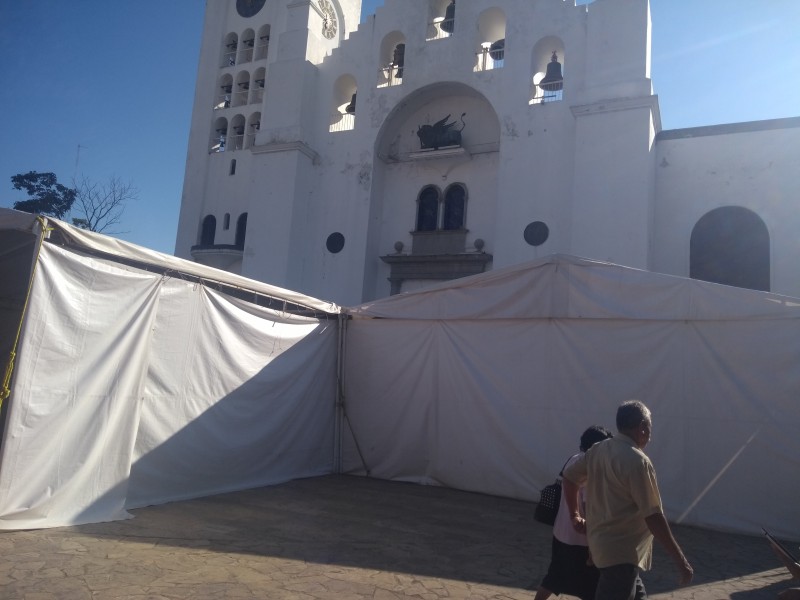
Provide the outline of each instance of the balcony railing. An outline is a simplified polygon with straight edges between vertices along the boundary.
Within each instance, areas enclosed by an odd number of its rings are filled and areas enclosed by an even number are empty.
[[[405,66],[398,66],[391,64],[386,67],[382,68],[380,75],[379,82],[377,87],[389,87],[401,85],[403,81],[403,77],[405,70]]]
[[[221,64],[222,68],[235,66],[236,62],[236,57],[237,53],[236,49],[223,53]]]
[[[504,67],[504,50],[491,50],[489,45],[484,44],[481,51],[477,52],[476,55],[477,61],[475,69],[476,72],[492,70]]]
[[[427,41],[447,38],[453,35],[448,30],[452,30],[454,25],[454,19],[446,19],[443,17],[437,17],[429,24],[428,31]]]
[[[262,60],[268,58],[269,36],[265,36],[267,37],[260,38],[258,44],[255,49],[255,60]]]
[[[337,132],[346,131],[354,129],[355,117],[354,113],[342,113],[337,111],[333,114],[330,127],[329,128],[329,132]]]
[[[529,104],[534,105],[561,101],[563,98],[563,89],[553,90],[545,90],[538,84],[534,86],[534,97],[530,100]]]
[[[241,90],[234,93],[233,102],[234,106],[240,106],[244,105],[248,103],[249,88]]]
[[[235,134],[228,137],[228,146],[230,151],[240,150],[243,149],[244,139],[244,134]]]

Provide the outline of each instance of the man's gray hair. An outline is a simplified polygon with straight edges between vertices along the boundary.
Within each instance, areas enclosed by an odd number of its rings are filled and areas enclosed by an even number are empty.
[[[635,428],[644,421],[651,422],[651,412],[643,402],[636,400],[630,400],[621,404],[617,410],[616,421],[616,426],[619,431],[629,431]]]

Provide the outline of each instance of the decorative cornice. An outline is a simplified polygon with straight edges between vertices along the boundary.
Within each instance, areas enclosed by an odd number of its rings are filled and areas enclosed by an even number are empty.
[[[785,118],[713,125],[661,131],[658,135],[656,141],[680,139],[753,132],[795,128],[800,127],[800,117]]]
[[[645,108],[658,110],[658,97],[654,95],[648,96],[629,98],[607,99],[588,104],[571,106],[570,109],[575,117],[641,108]]]
[[[300,152],[308,157],[314,164],[318,164],[320,160],[319,154],[304,142],[300,141],[295,141],[291,142],[273,142],[265,144],[253,146],[251,149],[253,154],[262,154],[286,152]]]

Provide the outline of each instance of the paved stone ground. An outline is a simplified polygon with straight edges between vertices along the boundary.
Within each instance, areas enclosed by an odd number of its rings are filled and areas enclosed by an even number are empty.
[[[549,560],[551,528],[534,522],[530,503],[446,489],[344,476],[331,476],[291,482],[278,486],[135,510],[133,520],[45,530],[0,533],[0,599],[74,600],[249,599],[344,600],[531,599],[534,593],[524,588],[542,577]],[[771,599],[793,584],[763,538],[725,534],[677,526],[675,533],[697,571],[694,585],[676,591],[673,567],[663,553],[657,553],[655,569],[644,578],[652,599],[735,600]]]

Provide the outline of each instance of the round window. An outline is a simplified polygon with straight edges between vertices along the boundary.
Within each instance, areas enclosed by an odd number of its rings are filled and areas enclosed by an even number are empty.
[[[532,246],[539,246],[545,243],[549,236],[549,228],[544,222],[536,221],[527,225],[524,231],[524,238],[527,243]]]

